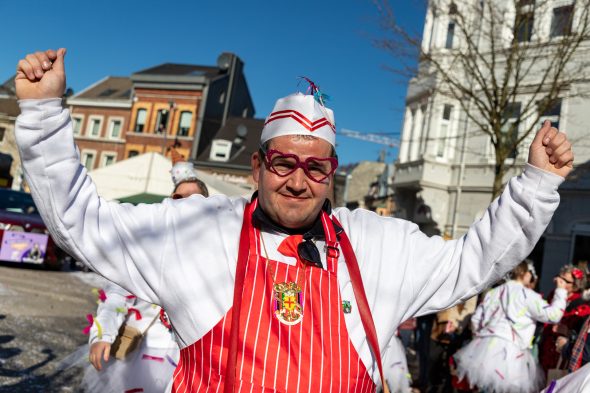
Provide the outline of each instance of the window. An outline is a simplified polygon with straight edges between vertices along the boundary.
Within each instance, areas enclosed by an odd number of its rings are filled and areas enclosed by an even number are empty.
[[[135,150],[130,150],[128,153],[128,158],[131,158],[136,156],[139,155],[139,151]]]
[[[115,139],[119,139],[121,136],[121,127],[123,123],[123,121],[119,119],[112,119],[109,123],[109,134],[110,138]]]
[[[87,136],[93,137],[97,138],[100,137],[100,131],[101,127],[102,119],[98,117],[91,117],[88,124],[87,129],[87,133],[86,131]]]
[[[73,131],[74,135],[79,135],[81,134],[83,119],[81,116],[72,116],[73,127]]]
[[[91,151],[83,151],[82,154],[82,163],[87,169],[88,170],[92,170],[94,167],[95,156],[96,156],[95,152]]]
[[[443,112],[439,131],[439,135],[437,143],[437,148],[436,157],[444,157],[447,143],[447,139],[449,134],[451,115],[453,107],[451,105],[445,104],[443,108]]]
[[[188,111],[185,111],[181,112],[179,124],[177,132],[178,137],[179,136],[188,136],[192,120],[192,112]]]
[[[448,25],[445,47],[447,49],[451,49],[453,48],[453,44],[455,28],[455,22],[450,22]]]
[[[548,104],[539,103],[541,113],[540,120],[539,119],[541,126],[545,120],[551,120],[552,126],[559,129],[562,100],[558,99]]]
[[[523,13],[519,13],[516,18],[516,27],[515,25],[516,33],[516,37],[519,42],[527,42],[531,41],[533,31],[534,21],[534,12],[525,12]]]
[[[516,144],[519,132],[519,124],[521,109],[521,103],[516,102],[508,105],[504,112],[504,120],[505,122],[502,128],[502,143],[505,149],[512,149],[506,158],[510,158],[515,159],[518,153]]]
[[[101,167],[105,167],[111,165],[116,162],[116,153],[108,153],[104,152],[106,153],[102,153]]]
[[[566,6],[558,7],[553,9],[553,14],[551,24],[550,37],[554,37],[565,36],[571,34],[572,25],[573,9],[573,5]]]
[[[135,126],[134,132],[136,132],[140,133],[144,131],[147,115],[147,110],[142,108],[143,109],[138,109],[137,112]]]
[[[211,146],[210,155],[209,159],[213,161],[229,161],[232,146],[232,142],[225,140],[217,139],[213,141]]]
[[[5,127],[0,127],[0,142],[2,142],[4,140],[6,129]]]
[[[169,111],[165,109],[162,109],[157,111],[157,116],[155,126],[155,130],[153,130],[157,133],[164,133],[167,129]]]

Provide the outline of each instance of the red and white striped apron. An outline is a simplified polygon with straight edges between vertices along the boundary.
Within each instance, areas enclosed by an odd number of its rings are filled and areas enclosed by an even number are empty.
[[[252,213],[255,207],[255,202],[247,206],[244,213],[243,230],[248,230],[250,239],[240,313],[235,388],[239,392],[375,392],[375,385],[349,338],[345,322],[337,277],[337,256],[327,257],[327,269],[284,263],[266,259],[261,248],[260,231],[252,225]],[[214,328],[198,341],[181,350],[179,364],[174,374],[173,393],[201,392],[223,392],[232,318],[232,308]],[[289,326],[280,322],[274,315],[273,285],[274,283],[293,282],[302,284],[301,303],[303,310],[303,319],[298,324]],[[333,225],[326,213],[321,213],[327,243],[335,241],[336,237]]]

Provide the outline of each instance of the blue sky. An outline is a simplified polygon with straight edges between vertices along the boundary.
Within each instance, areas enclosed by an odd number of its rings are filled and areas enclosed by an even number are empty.
[[[0,42],[0,80],[6,80],[13,74],[17,61],[27,53],[48,48],[67,47],[68,53],[66,59],[68,85],[77,92],[107,75],[126,76],[138,70],[167,62],[214,65],[219,54],[226,51],[237,53],[245,63],[245,72],[256,109],[256,117],[265,118],[271,110],[276,99],[296,91],[300,74],[315,81],[331,99],[328,104],[335,112],[337,129],[346,128],[363,132],[396,133],[401,130],[406,89],[386,67],[396,60],[373,45],[371,41],[382,34],[378,25],[379,15],[371,0],[227,1],[137,1],[121,0],[79,1],[32,1],[28,2],[0,1],[0,13],[3,17],[3,36]],[[342,136],[338,136],[338,153],[343,164],[364,160],[375,160],[383,146]],[[399,17],[411,28],[421,32],[423,21],[423,10],[414,4],[401,6]],[[389,162],[395,158],[398,150],[390,149]]]

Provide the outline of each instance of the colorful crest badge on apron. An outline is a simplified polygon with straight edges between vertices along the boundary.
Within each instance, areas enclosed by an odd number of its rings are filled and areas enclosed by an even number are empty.
[[[286,283],[280,283],[274,284],[275,311],[274,313],[277,319],[282,323],[288,325],[295,325],[303,319],[303,309],[301,303],[301,288],[296,282],[290,282]]]

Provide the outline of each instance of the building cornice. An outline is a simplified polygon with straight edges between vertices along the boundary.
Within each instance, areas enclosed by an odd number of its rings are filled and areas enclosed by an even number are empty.
[[[123,108],[128,109],[132,107],[132,100],[103,100],[95,99],[75,98],[71,98],[66,101],[67,105],[71,105],[89,107],[114,108]]]
[[[133,74],[131,77],[132,82],[136,85],[147,83],[147,84],[152,83],[160,85],[161,84],[176,84],[174,85],[183,84],[192,84],[203,85],[207,83],[208,79],[205,75],[194,75],[190,76],[186,75],[168,75],[146,74]]]
[[[145,137],[155,139],[165,139],[172,140],[177,139],[180,141],[193,141],[195,137],[191,136],[180,136],[168,134],[165,136],[162,132],[161,134],[147,133],[140,132],[142,133],[140,133],[129,131],[125,133],[129,138],[129,136],[136,137]]]
[[[134,82],[134,86],[137,90],[137,88],[149,89],[160,90],[174,90],[197,91],[202,91],[205,85],[206,84],[194,84],[172,83],[165,83],[143,82]]]
[[[78,141],[98,142],[102,143],[123,144],[123,145],[127,142],[123,139],[114,139],[101,137],[99,138],[95,137],[81,136],[74,136],[75,140]]]

